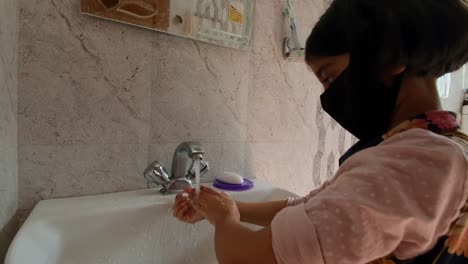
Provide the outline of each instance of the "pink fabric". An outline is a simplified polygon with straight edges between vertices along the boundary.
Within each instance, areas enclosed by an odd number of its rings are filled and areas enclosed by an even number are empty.
[[[390,254],[402,259],[411,258],[422,254],[431,249],[440,237],[448,232],[450,225],[458,216],[468,197],[467,159],[461,147],[444,137],[423,129],[411,129],[387,140],[377,146],[361,151],[350,158],[341,166],[334,179],[325,186],[305,197],[290,201],[290,206],[278,213],[272,223],[273,247],[279,263],[311,263],[316,264],[327,263],[352,264],[367,263]]]

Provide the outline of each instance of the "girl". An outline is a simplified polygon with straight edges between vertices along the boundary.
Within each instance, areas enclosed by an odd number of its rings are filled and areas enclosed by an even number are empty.
[[[468,182],[467,169],[468,137],[459,132],[455,114],[441,110],[436,85],[436,78],[459,68],[468,61],[468,3],[464,0],[335,0],[314,28],[306,43],[306,62],[325,88],[320,100],[325,111],[341,125],[360,140],[340,160],[340,167],[334,178],[304,198],[257,204],[237,203],[225,194],[203,187],[199,199],[195,198],[194,191],[187,189],[188,199],[178,194],[174,206],[174,213],[177,218],[188,223],[194,223],[205,219],[215,226],[215,247],[219,263],[337,263],[342,264],[377,263],[468,264]],[[253,231],[240,225],[242,221],[264,226],[261,231]]]

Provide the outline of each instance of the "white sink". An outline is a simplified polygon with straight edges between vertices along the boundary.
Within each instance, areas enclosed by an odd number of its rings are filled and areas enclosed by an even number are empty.
[[[155,189],[91,196],[41,201],[35,208],[16,236],[7,254],[6,264],[102,264],[106,263],[123,264],[151,263],[158,264],[187,263],[202,264],[217,263],[215,255],[213,238],[214,230],[206,221],[193,225],[181,223],[173,217],[171,208],[174,200],[174,196],[163,196]],[[255,202],[276,200],[296,196],[292,193],[255,181],[255,188],[249,191],[229,194],[237,200]]]

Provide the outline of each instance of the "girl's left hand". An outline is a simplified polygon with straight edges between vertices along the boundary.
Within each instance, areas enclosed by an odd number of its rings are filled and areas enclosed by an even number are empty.
[[[221,193],[207,187],[201,185],[200,192],[197,199],[194,189],[190,193],[190,202],[194,209],[198,211],[202,215],[212,224],[216,226],[217,225],[227,221],[233,221],[237,223],[240,222],[240,214],[236,202],[223,192]]]

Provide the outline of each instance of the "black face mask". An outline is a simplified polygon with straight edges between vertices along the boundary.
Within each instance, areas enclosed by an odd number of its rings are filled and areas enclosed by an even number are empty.
[[[346,69],[331,85],[321,96],[321,101],[323,109],[336,121],[344,128],[361,140],[371,139],[382,135],[387,132],[391,124],[397,99],[399,93],[403,74],[396,78],[393,87],[387,87],[382,83],[376,83],[373,85],[365,85],[358,87],[351,87],[350,69]]]

